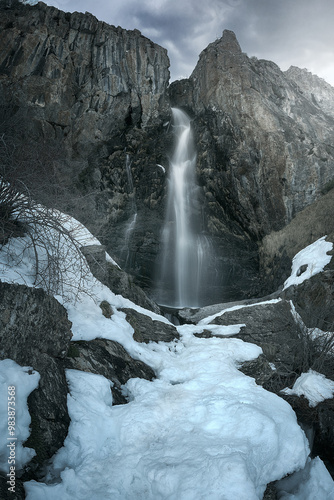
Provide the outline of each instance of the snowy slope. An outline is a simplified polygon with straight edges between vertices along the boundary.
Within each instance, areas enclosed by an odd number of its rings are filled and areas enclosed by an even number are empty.
[[[306,466],[309,450],[307,440],[297,423],[295,414],[284,400],[256,385],[254,380],[238,371],[238,364],[257,357],[262,351],[258,346],[228,337],[242,326],[225,327],[205,324],[179,326],[180,341],[140,344],[132,339],[133,330],[117,307],[132,307],[153,319],[168,322],[165,318],[139,307],[108,289],[87,272],[74,301],[70,301],[71,293],[56,297],[66,306],[73,328],[74,340],[102,337],[120,342],[130,355],[147,363],[156,371],[157,378],[152,381],[131,378],[125,386],[123,392],[129,396],[129,404],[113,406],[109,380],[101,376],[74,370],[66,371],[69,387],[68,408],[71,419],[69,431],[63,447],[56,455],[44,484],[31,481],[25,484],[28,500],[92,500],[131,500],[135,499],[156,500],[253,500],[262,498],[267,483],[281,478]],[[19,238],[0,251],[0,279],[32,285],[32,260],[31,249],[24,251],[24,238]],[[92,236],[69,217],[66,223],[75,225],[77,234],[82,244],[92,243]],[[104,299],[112,305],[114,313],[110,319],[104,318],[98,305]],[[221,337],[212,338],[196,338],[193,333],[210,329]],[[70,264],[67,268],[72,288],[76,273]],[[329,494],[333,482],[327,481],[325,494]]]

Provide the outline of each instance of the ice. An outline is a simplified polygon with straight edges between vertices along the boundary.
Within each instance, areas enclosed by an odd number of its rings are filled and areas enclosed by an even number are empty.
[[[15,442],[15,464],[16,471],[20,470],[36,454],[33,449],[21,446],[30,435],[30,428],[31,418],[28,410],[27,399],[29,395],[38,385],[40,376],[37,372],[32,370],[31,367],[22,367],[14,361],[10,359],[5,359],[0,362],[0,470],[7,474],[9,469],[8,459],[9,457],[9,449],[7,445],[12,442]],[[8,410],[9,408],[12,412],[14,408],[15,426],[14,436],[9,434],[8,425]],[[8,392],[8,388],[15,386],[15,394]],[[9,401],[13,401],[16,405],[8,404]],[[11,418],[10,423],[14,422]],[[8,400],[12,397],[16,398]]]
[[[333,398],[334,392],[334,381],[328,379],[322,374],[310,369],[307,373],[303,373],[295,382],[292,389],[288,388],[283,389],[282,392],[289,395],[305,396],[308,399],[310,407],[314,407],[323,400]]]

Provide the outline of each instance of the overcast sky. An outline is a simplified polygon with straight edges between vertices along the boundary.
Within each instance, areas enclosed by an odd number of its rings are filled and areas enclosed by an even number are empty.
[[[65,11],[91,12],[99,19],[116,26],[120,26],[126,29],[139,29],[144,35],[167,49],[171,63],[171,80],[189,76],[196,65],[200,52],[210,43],[221,36],[223,29],[229,29],[234,31],[243,51],[251,56],[274,61],[284,71],[291,65],[305,68],[321,77],[334,86],[334,0],[43,0],[49,5],[53,5]]]

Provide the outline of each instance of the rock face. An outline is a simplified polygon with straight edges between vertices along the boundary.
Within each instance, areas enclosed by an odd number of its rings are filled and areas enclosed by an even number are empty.
[[[334,123],[329,104],[334,96],[334,88],[319,79],[312,81],[318,90],[317,99],[310,90],[306,91],[306,81],[297,79],[295,70],[284,73],[272,62],[250,58],[242,52],[233,32],[224,31],[222,38],[209,45],[201,54],[197,65],[189,80],[174,82],[170,88],[171,103],[189,110],[194,119],[198,148],[198,175],[203,189],[210,234],[217,235],[220,254],[229,262],[229,256],[234,255],[232,267],[235,278],[241,279],[242,275],[235,262],[242,262],[242,267],[249,270],[246,288],[257,273],[256,264],[263,265],[257,258],[256,245],[263,237],[281,229],[293,219],[296,214],[322,196],[322,191],[332,182],[334,169],[333,150],[330,139]],[[281,262],[276,262],[278,273],[282,279]],[[266,287],[261,292],[273,291],[272,287]]]
[[[22,285],[11,285],[0,282],[0,331],[1,359],[11,358],[22,366],[30,366],[40,373],[40,382],[38,388],[31,393],[28,399],[28,405],[32,421],[31,426],[31,433],[25,445],[35,449],[36,455],[28,466],[29,474],[34,474],[45,460],[49,459],[62,445],[67,433],[69,421],[67,410],[67,385],[65,377],[64,362],[72,337],[71,324],[67,317],[66,311],[54,298],[49,296],[41,289],[32,289]]]
[[[27,143],[37,148],[32,153],[35,159],[27,169],[31,170],[36,162],[43,165],[36,174],[36,181],[26,179],[30,190],[42,201],[74,214],[96,234],[123,266],[132,271],[144,282],[152,280],[154,269],[153,261],[156,254],[163,211],[161,200],[164,194],[165,177],[157,164],[166,164],[164,124],[169,118],[169,105],[165,93],[169,78],[169,61],[166,50],[141,35],[139,31],[129,31],[100,22],[91,14],[67,13],[41,3],[35,6],[23,5],[17,2],[1,2],[0,30],[0,106],[3,131],[11,134],[22,149],[22,159],[26,162]],[[138,217],[134,237],[125,244],[128,226],[134,215],[134,197],[137,204]],[[50,197],[49,186],[57,176],[58,195]],[[131,165],[133,181],[129,182],[129,172],[126,168],[127,160]],[[44,194],[37,186],[44,184]]]
[[[105,247],[100,245],[90,245],[81,248],[81,250],[85,256],[92,273],[95,277],[109,288],[116,294],[122,295],[138,305],[154,312],[160,314],[160,309],[156,303],[148,297],[144,291],[140,287],[135,284],[133,277],[112,263],[106,260],[106,256]]]
[[[66,13],[40,3],[34,7],[13,2],[12,8],[2,7],[0,23],[0,88],[2,121],[15,135],[37,139],[39,162],[47,156],[45,150],[57,146],[49,171],[60,182],[63,192],[45,200],[80,219],[100,240],[122,268],[134,276],[137,283],[153,295],[165,208],[169,158],[173,143],[170,106],[182,107],[191,116],[197,151],[197,179],[199,186],[199,210],[202,231],[215,248],[217,281],[211,302],[245,299],[273,292],[289,270],[292,256],[283,249],[273,253],[263,241],[278,233],[334,186],[334,149],[332,145],[334,89],[324,81],[296,67],[283,72],[272,62],[249,57],[243,53],[233,32],[225,30],[222,37],[211,44],[201,53],[198,63],[189,79],[174,82],[168,88],[169,62],[166,51],[135,31],[128,31],[99,22],[90,14]],[[303,242],[304,246],[314,241],[314,235],[308,232]]]

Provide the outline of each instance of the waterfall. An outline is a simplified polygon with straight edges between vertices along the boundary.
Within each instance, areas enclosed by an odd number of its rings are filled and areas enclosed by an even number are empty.
[[[172,107],[173,119],[173,128],[176,140],[174,152],[170,162],[168,185],[168,198],[165,222],[162,231],[162,256],[160,262],[160,275],[158,281],[158,301],[162,304],[174,307],[195,307],[200,306],[206,274],[206,260],[210,253],[210,242],[201,232],[200,228],[201,214],[201,209],[198,198],[199,189],[196,183],[196,155],[191,127],[190,118],[181,110]]]
[[[125,165],[128,183],[129,192],[131,199],[131,205],[130,210],[131,216],[127,223],[125,228],[124,241],[123,251],[124,259],[124,268],[125,270],[128,266],[130,258],[130,240],[133,232],[135,228],[137,217],[137,207],[135,198],[133,181],[131,169],[131,162],[129,154],[126,154],[126,160]]]

